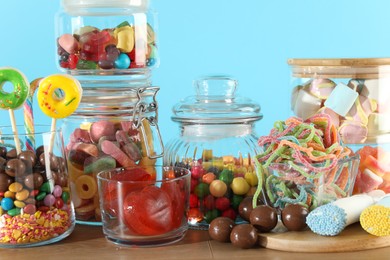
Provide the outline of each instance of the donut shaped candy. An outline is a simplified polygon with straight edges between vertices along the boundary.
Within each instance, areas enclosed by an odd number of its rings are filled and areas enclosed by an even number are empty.
[[[90,199],[94,197],[94,196],[97,192],[97,186],[96,182],[94,178],[88,175],[82,175],[76,179],[75,186],[77,195],[82,199]]]
[[[56,74],[57,75],[52,75],[45,78],[40,81],[38,90],[37,94],[38,104],[41,109],[43,113],[52,118],[58,119],[67,117],[73,113],[77,108],[81,100],[82,93],[82,89],[80,84],[73,76]]]
[[[8,67],[0,68],[0,109],[10,109],[14,110],[18,108],[23,105],[28,96],[30,90],[30,86],[28,81],[23,73],[16,69]],[[14,88],[12,92],[7,92],[3,90],[3,87],[6,82],[12,83]]]

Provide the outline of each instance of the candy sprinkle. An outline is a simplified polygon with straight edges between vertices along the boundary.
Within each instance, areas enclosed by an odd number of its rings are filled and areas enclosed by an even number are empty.
[[[376,236],[390,236],[390,208],[380,205],[372,205],[364,210],[360,216],[360,223],[363,229],[369,233]]]
[[[5,214],[0,217],[0,243],[7,244],[5,243],[14,244],[35,243],[51,239],[60,235],[67,231],[71,225],[71,220],[67,211],[58,209],[54,209],[47,212],[38,211],[31,215],[26,213],[16,216],[12,216]]]

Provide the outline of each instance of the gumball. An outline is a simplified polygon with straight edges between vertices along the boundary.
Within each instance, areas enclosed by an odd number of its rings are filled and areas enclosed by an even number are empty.
[[[242,177],[237,177],[233,179],[231,186],[232,189],[234,194],[240,195],[244,195],[249,191],[250,187],[250,186],[246,180]]]
[[[227,187],[226,183],[221,180],[215,180],[211,182],[210,185],[209,190],[210,188],[210,193],[215,197],[220,197],[224,196],[227,191]]]
[[[129,68],[130,64],[130,59],[128,55],[124,53],[121,53],[115,61],[114,63],[115,67],[115,68],[120,69],[125,69]]]

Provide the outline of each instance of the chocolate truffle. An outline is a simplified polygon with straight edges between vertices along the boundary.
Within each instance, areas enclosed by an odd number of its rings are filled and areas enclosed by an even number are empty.
[[[268,232],[272,230],[277,225],[278,221],[278,215],[276,209],[273,208],[267,205],[260,205],[253,209],[251,213],[250,214],[250,223],[260,232]]]
[[[0,192],[4,192],[8,190],[9,185],[13,182],[13,179],[11,177],[4,173],[0,173]]]
[[[235,226],[234,226],[230,234],[230,238],[231,242],[234,246],[239,247],[243,249],[247,249],[252,247],[257,243],[258,237],[257,231],[255,227],[250,224],[240,224]]]
[[[211,221],[208,231],[211,238],[220,242],[229,242],[230,240],[230,234],[235,224],[233,220],[227,217],[218,217]]]
[[[282,211],[281,216],[282,221],[285,227],[290,231],[300,231],[306,228],[307,226],[306,222],[306,218],[309,213],[308,209],[305,207],[301,205],[297,204],[290,204],[285,207]]]

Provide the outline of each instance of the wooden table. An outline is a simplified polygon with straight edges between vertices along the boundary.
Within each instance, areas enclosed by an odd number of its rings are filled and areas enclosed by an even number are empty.
[[[229,243],[221,243],[209,239],[208,231],[201,231],[189,230],[186,236],[181,242],[168,246],[149,248],[127,248],[119,247],[107,241],[104,236],[101,227],[77,225],[74,232],[67,238],[59,242],[45,246],[20,249],[0,249],[0,259],[3,260],[9,259],[13,260],[20,259],[49,260],[68,259],[109,259],[113,260],[118,259],[195,259],[243,259],[247,260],[252,259],[260,260],[271,259],[308,259],[312,260],[331,259],[370,259],[374,260],[381,259],[390,259],[390,247],[353,252],[337,253],[294,253],[267,249],[259,247],[245,250],[234,247]]]

